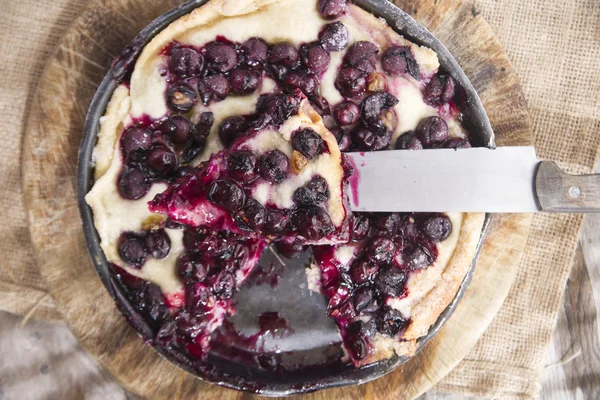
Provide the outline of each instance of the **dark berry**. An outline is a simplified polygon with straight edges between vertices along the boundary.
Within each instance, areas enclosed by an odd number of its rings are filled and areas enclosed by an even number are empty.
[[[323,209],[319,207],[312,207],[298,210],[296,217],[296,223],[299,233],[307,239],[310,240],[319,240],[331,234],[335,229],[328,213]]]
[[[147,160],[147,164],[155,171],[159,173],[163,176],[165,176],[173,172],[177,167],[178,163],[176,154],[171,150],[164,146],[156,146],[148,153]]]
[[[401,215],[396,213],[392,213],[379,217],[375,220],[373,225],[375,229],[386,233],[392,235],[399,233],[401,228],[403,225],[403,219]]]
[[[471,146],[468,140],[460,138],[450,138],[443,143],[443,147],[446,148],[460,149],[467,148],[471,148]]]
[[[229,211],[237,211],[244,205],[245,199],[245,195],[242,187],[238,184],[230,180],[217,180],[211,184],[208,190],[208,199],[213,203]]]
[[[169,88],[167,95],[167,103],[170,108],[175,111],[182,112],[187,112],[191,110],[197,101],[197,96],[195,91],[186,83],[181,82],[175,84]]]
[[[296,131],[292,134],[291,142],[293,150],[299,151],[302,155],[308,159],[312,159],[323,151],[324,147],[324,141],[312,128],[307,128]]]
[[[378,266],[363,259],[359,259],[354,262],[351,266],[350,271],[350,275],[355,283],[358,285],[373,281],[377,275],[379,270]]]
[[[247,63],[252,66],[256,66],[264,62],[267,58],[268,46],[265,41],[259,38],[251,38],[246,41],[241,47],[245,54]]]
[[[420,150],[424,148],[422,144],[413,131],[409,131],[399,136],[395,144],[395,149],[404,150]]]
[[[375,71],[375,67],[373,63],[367,59],[360,59],[354,63],[352,67],[356,69],[366,76],[367,76],[374,73]]]
[[[230,153],[227,160],[227,166],[230,176],[238,181],[245,183],[253,181],[257,176],[256,170],[257,160],[256,156],[249,151],[236,151]]]
[[[323,117],[329,116],[331,113],[330,107],[328,101],[322,96],[317,96],[319,95],[310,97],[310,101],[311,105],[320,116]]]
[[[159,127],[160,131],[168,135],[172,142],[180,144],[188,141],[190,137],[192,129],[192,125],[189,119],[182,115],[174,115],[169,117],[162,122]]]
[[[211,290],[208,286],[202,283],[193,283],[185,286],[185,290],[186,304],[186,308],[192,312],[202,312],[206,310],[210,307],[211,299],[212,295]]]
[[[128,264],[140,267],[144,262],[147,256],[147,253],[143,238],[131,233],[122,233],[119,239],[118,249],[120,257]]]
[[[230,259],[225,264],[224,268],[229,271],[233,271],[243,266],[247,263],[249,256],[249,252],[247,247],[240,243],[238,243],[233,247],[233,251]]]
[[[145,176],[141,170],[135,167],[131,168],[125,167],[119,176],[118,183],[119,192],[125,199],[134,200],[140,199],[142,197],[150,190],[150,184],[146,182]]]
[[[377,332],[375,318],[373,318],[365,322],[359,319],[355,321],[348,325],[348,333],[353,336],[359,335],[365,337],[370,337],[374,336]]]
[[[270,183],[276,184],[281,182],[289,175],[290,163],[288,158],[284,153],[276,149],[268,152],[260,157],[259,164],[259,173],[261,177]]]
[[[452,231],[452,224],[450,220],[447,216],[443,215],[439,215],[426,219],[422,224],[422,228],[425,233],[432,241],[436,242],[440,242],[448,238]]]
[[[189,228],[185,229],[183,237],[183,243],[184,247],[187,251],[194,252],[198,250],[200,243],[207,239],[207,232],[202,229],[195,229]]]
[[[329,199],[329,189],[327,181],[322,176],[314,176],[307,184],[295,190],[293,197],[295,203],[301,206],[313,206],[322,204]]]
[[[137,151],[142,151],[147,150],[151,147],[152,143],[152,132],[145,128],[133,127],[129,127],[123,134],[121,140],[121,147],[123,152],[127,155],[131,154]]]
[[[267,219],[266,223],[264,227],[267,232],[272,235],[280,234],[286,232],[289,228],[290,224],[290,220],[288,215],[284,211],[276,209],[269,209],[267,213]]]
[[[397,310],[390,308],[383,308],[376,318],[377,329],[379,333],[392,337],[396,335],[407,325],[408,321],[402,317],[402,314]]]
[[[352,145],[351,139],[347,133],[343,132],[338,142],[338,146],[340,151],[343,152],[350,150],[350,149]]]
[[[365,74],[359,70],[351,67],[347,67],[340,70],[336,79],[335,86],[341,94],[345,97],[355,97],[359,95],[365,91],[366,85],[366,81]]]
[[[195,50],[190,48],[182,48],[178,47],[172,49],[169,59],[169,70],[176,76],[182,78],[187,78],[200,75],[204,66],[204,57]]]
[[[256,231],[262,228],[267,219],[267,211],[265,207],[253,198],[248,198],[244,207],[240,210],[236,216],[236,223],[241,229],[249,232]]]
[[[392,46],[383,53],[381,61],[383,70],[390,75],[401,75],[410,74],[415,80],[420,80],[420,73],[419,66],[414,57],[409,46]]]
[[[425,268],[432,264],[435,260],[435,256],[429,248],[422,245],[418,245],[412,249],[412,251],[405,256],[405,262],[407,267],[411,270],[416,270]]]
[[[364,339],[360,336],[352,336],[346,339],[346,344],[348,349],[349,349],[353,359],[358,360],[363,360],[368,354],[368,347]]]
[[[290,71],[286,76],[284,82],[288,90],[300,89],[306,96],[311,96],[316,94],[319,84],[318,78],[312,73],[306,72],[294,71]]]
[[[169,236],[163,229],[155,231],[149,232],[145,239],[145,244],[148,251],[152,257],[158,259],[162,259],[166,257],[169,253],[171,246],[171,242]]]
[[[368,255],[369,260],[378,265],[390,263],[393,259],[395,252],[396,248],[394,243],[391,239],[384,237],[375,237],[370,241],[365,250],[367,257]]]
[[[429,147],[435,144],[444,142],[448,137],[448,126],[444,120],[436,116],[432,116],[425,119],[420,122],[416,129],[416,136],[420,141],[424,147]]]
[[[185,255],[179,259],[177,265],[178,271],[178,275],[183,279],[192,279],[199,282],[203,281],[206,277],[208,272],[208,266],[195,257],[193,256]]]
[[[302,63],[303,63],[305,67],[317,74],[321,74],[327,70],[330,62],[330,57],[329,52],[322,47],[320,43],[310,43],[302,46],[300,51]]]
[[[201,79],[198,83],[198,89],[203,105],[209,105],[213,101],[219,101],[225,99],[229,93],[230,88],[227,78],[222,75],[212,75]]]
[[[356,213],[352,215],[350,229],[350,235],[352,240],[360,240],[365,238],[368,234],[370,230],[370,220],[366,215]]]
[[[357,312],[361,314],[376,312],[379,308],[379,303],[374,290],[368,287],[364,287],[357,290],[354,295],[354,306]]]
[[[379,50],[376,45],[370,42],[366,41],[359,41],[354,44],[348,51],[345,56],[345,60],[349,65],[354,66],[360,61],[365,60],[369,62],[372,66],[375,66],[377,61],[377,55]]]
[[[326,25],[319,35],[319,39],[324,49],[331,52],[336,51],[340,51],[346,48],[349,42],[349,33],[347,29],[342,22],[335,22]]]
[[[277,242],[275,246],[279,254],[283,255],[285,257],[290,259],[297,258],[301,255],[306,251],[307,247],[301,243],[293,242],[295,243]]]
[[[287,42],[280,42],[273,45],[269,48],[267,58],[269,63],[282,65],[286,67],[292,67],[297,63],[299,59],[299,55],[298,51],[291,43]]]
[[[224,73],[230,71],[237,65],[238,61],[236,50],[231,46],[227,44],[216,42],[214,42],[206,46],[206,52],[205,54],[207,65],[211,70]]]
[[[266,114],[262,117],[268,117],[270,123],[277,126],[282,124],[292,115],[297,114],[302,98],[297,94],[293,93],[289,95],[283,94],[271,94],[261,95],[257,101],[256,112],[258,114]]]
[[[388,146],[390,141],[391,135],[381,136],[374,133],[368,129],[361,125],[352,131],[351,138],[352,142],[359,150],[370,151],[376,151],[384,149]]]
[[[346,126],[354,124],[359,120],[360,116],[360,107],[353,102],[349,101],[345,101],[335,106],[333,114],[337,122],[341,126]]]
[[[397,297],[406,291],[404,286],[407,278],[405,273],[397,267],[389,266],[380,270],[375,279],[375,285],[379,292],[386,296]]]
[[[191,133],[193,140],[187,142],[182,152],[181,159],[181,163],[186,163],[192,161],[204,148],[206,141],[214,122],[214,117],[212,112],[203,112],[198,123],[193,127]],[[178,171],[182,171],[181,167]]]
[[[372,132],[382,135],[392,132],[395,128],[397,121],[397,117],[391,108],[398,104],[398,99],[386,92],[379,92],[368,96],[363,101],[361,105],[361,119],[365,127],[369,128]]]
[[[347,11],[347,7],[346,0],[318,0],[317,8],[321,16],[325,19],[334,19],[339,17]]]
[[[218,298],[226,300],[232,297],[235,290],[235,277],[231,272],[227,271],[222,271],[218,276],[216,281],[213,285],[213,290],[215,294]]]
[[[274,64],[265,64],[264,69],[270,74],[273,79],[279,82],[283,82],[289,71],[289,69],[288,68],[282,65]]]
[[[231,90],[235,93],[239,95],[245,95],[250,94],[256,91],[261,81],[262,77],[260,72],[256,70],[243,69],[239,68],[233,70],[230,75],[229,80]]]
[[[231,146],[236,139],[245,133],[248,128],[248,121],[242,116],[233,116],[225,119],[221,124],[219,131],[219,136],[223,145],[227,147]]]
[[[434,76],[424,89],[424,100],[429,104],[435,106],[440,106],[449,102],[454,97],[455,91],[455,80],[449,75],[442,74]]]

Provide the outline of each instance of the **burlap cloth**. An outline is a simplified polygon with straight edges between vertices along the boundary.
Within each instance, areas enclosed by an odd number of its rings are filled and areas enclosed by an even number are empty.
[[[600,55],[600,3],[596,0],[506,0],[478,0],[474,11],[480,11],[497,33],[520,77],[532,116],[538,155],[542,158],[556,160],[571,173],[590,173],[598,156],[600,140],[600,72],[597,65]],[[26,215],[22,202],[20,163],[21,145],[28,108],[43,67],[61,36],[85,5],[84,0],[0,0],[0,140],[0,308],[19,314],[45,319],[60,319],[60,314],[46,294],[44,282],[37,272],[30,244]],[[517,279],[505,303],[491,326],[463,362],[435,388],[440,391],[501,398],[530,398],[539,394],[539,378],[565,285],[572,265],[582,220],[578,215],[536,215]]]

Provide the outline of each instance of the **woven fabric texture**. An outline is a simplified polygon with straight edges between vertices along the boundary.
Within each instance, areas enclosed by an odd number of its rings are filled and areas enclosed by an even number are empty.
[[[561,1],[557,0],[506,1],[476,0],[474,11],[480,12],[492,26],[506,50],[522,82],[534,124],[536,149],[541,158],[556,160],[566,170],[573,173],[590,173],[598,156],[600,141],[600,75],[597,70],[597,61],[600,57],[600,3],[596,0]],[[22,201],[20,164],[21,148],[28,108],[44,65],[62,35],[84,6],[83,0],[0,0],[0,90],[0,123],[2,135],[0,179],[0,275],[0,308],[18,314],[44,319],[60,319],[60,314],[45,291],[45,285],[36,268],[27,226],[27,217]],[[501,398],[533,398],[539,393],[539,378],[565,286],[573,261],[582,219],[576,215],[540,215],[535,216],[518,277],[504,305],[488,330],[464,361],[435,388],[440,391]]]

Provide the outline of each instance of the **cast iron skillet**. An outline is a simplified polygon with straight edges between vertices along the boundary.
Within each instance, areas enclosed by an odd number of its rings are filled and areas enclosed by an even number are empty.
[[[364,383],[382,376],[406,361],[406,357],[396,357],[357,369],[336,361],[340,353],[340,344],[335,325],[326,316],[326,303],[324,298],[307,290],[303,267],[310,256],[286,262],[286,267],[271,273],[277,275],[278,285],[264,285],[259,273],[250,278],[245,286],[236,294],[237,315],[229,320],[229,329],[217,338],[217,343],[204,363],[190,357],[186,353],[175,348],[152,344],[155,332],[130,302],[122,285],[112,274],[100,246],[100,240],[94,226],[92,211],[85,202],[85,196],[93,185],[93,168],[91,157],[99,127],[99,119],[104,113],[113,91],[146,44],[159,32],[176,19],[205,4],[208,0],[196,0],[184,4],[159,17],[142,30],[116,61],[108,72],[95,94],[86,117],[84,136],[79,151],[77,182],[77,194],[88,250],[100,279],[120,310],[142,338],[162,356],[195,376],[212,383],[269,396],[277,396],[304,393],[321,389]],[[493,131],[477,93],[456,61],[444,46],[426,29],[397,7],[385,0],[353,0],[355,4],[383,19],[398,32],[414,42],[431,48],[438,54],[442,67],[457,80],[459,89],[455,100],[465,117],[463,123],[471,134],[473,145],[495,148]],[[475,266],[490,219],[488,214],[477,248],[477,253],[457,294],[426,335],[419,340],[419,350],[435,335],[451,315],[472,279]],[[269,311],[276,311],[285,318],[292,329],[281,335],[257,335],[256,316]],[[276,265],[273,255],[267,251],[261,260],[261,265]],[[261,368],[265,363],[276,368]],[[256,351],[259,341],[260,357]],[[249,336],[257,340],[243,339]]]

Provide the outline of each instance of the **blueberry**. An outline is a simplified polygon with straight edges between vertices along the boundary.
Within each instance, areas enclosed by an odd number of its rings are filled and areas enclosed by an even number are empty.
[[[359,41],[354,44],[348,51],[345,56],[345,60],[348,65],[354,66],[361,61],[366,60],[374,67],[377,61],[377,55],[379,51],[376,45],[370,42],[366,41]]]
[[[422,229],[427,236],[434,242],[440,242],[446,240],[450,235],[452,231],[452,224],[450,220],[447,216],[443,215],[427,218],[422,224]]]
[[[185,48],[177,47],[172,49],[169,59],[169,71],[176,76],[182,78],[187,78],[197,76],[201,74],[204,66],[204,57],[194,49],[190,48]]]
[[[339,72],[335,82],[335,86],[344,97],[355,97],[364,92],[367,84],[365,74],[356,68],[348,67],[346,68],[342,68]]]
[[[413,131],[409,131],[399,136],[395,144],[395,149],[404,150],[420,150],[424,148],[422,144]]]
[[[278,126],[282,124],[292,115],[297,115],[302,98],[299,94],[293,93],[289,95],[283,94],[269,94],[261,95],[257,101],[256,112],[258,114],[264,114],[263,117],[268,119],[270,124]]]
[[[350,269],[350,275],[352,279],[357,285],[361,285],[365,283],[373,281],[377,275],[379,268],[377,265],[370,262],[364,259],[359,259],[354,261]]]
[[[282,65],[286,67],[293,67],[297,63],[299,59],[299,55],[298,51],[291,43],[287,42],[280,42],[273,45],[269,48],[268,53],[267,59],[269,63]]]
[[[231,70],[238,64],[238,59],[236,50],[228,44],[216,42],[212,42],[206,46],[206,51],[205,55],[207,64],[210,69],[214,71],[223,73]]]
[[[197,252],[200,245],[207,237],[207,232],[203,229],[194,229],[189,227],[184,231],[183,238],[183,244],[186,251],[191,252]]]
[[[329,190],[327,181],[323,177],[316,175],[307,184],[295,190],[293,197],[294,202],[300,206],[313,206],[322,204],[329,199]]]
[[[208,199],[213,203],[229,211],[237,211],[244,205],[245,199],[245,195],[242,187],[233,181],[229,180],[217,180],[211,184],[208,190]]]
[[[206,285],[202,283],[192,283],[185,286],[186,308],[193,313],[200,313],[207,310],[209,308],[209,304],[212,302],[211,298],[212,296],[211,289]]]
[[[471,148],[471,146],[467,139],[457,138],[450,138],[443,143],[443,147],[446,148],[460,149],[467,148]]]
[[[249,151],[242,151],[234,151],[230,153],[227,159],[227,168],[231,177],[240,182],[247,183],[252,181],[257,178],[256,167],[257,163],[257,159],[255,155]]]
[[[248,198],[244,207],[240,210],[236,216],[236,223],[241,229],[249,232],[256,231],[262,228],[267,219],[267,211],[265,207],[253,198]]]
[[[121,140],[121,148],[126,156],[133,153],[137,151],[144,151],[150,149],[152,142],[152,133],[149,129],[137,127],[129,127],[123,134]]]
[[[186,163],[194,159],[204,148],[206,141],[206,139],[210,133],[214,120],[213,112],[203,112],[200,116],[199,122],[192,127],[191,135],[193,140],[187,142],[182,152],[182,157],[181,162]]]
[[[396,247],[393,241],[386,237],[374,237],[368,244],[365,251],[370,261],[374,263],[379,265],[386,264],[390,263],[393,259],[395,253]]]
[[[357,336],[351,336],[346,339],[346,344],[348,349],[349,349],[352,356],[355,360],[363,360],[368,354],[368,347],[363,337]]]
[[[361,119],[365,127],[377,134],[382,135],[390,133],[395,129],[397,117],[391,108],[398,104],[398,99],[386,92],[379,92],[370,95],[364,99],[361,105]]]
[[[375,220],[373,225],[375,229],[390,235],[394,235],[400,233],[400,230],[404,223],[403,217],[399,214],[395,213],[384,215],[379,217]]]
[[[167,96],[167,103],[170,109],[179,112],[187,112],[191,110],[197,101],[197,94],[187,83],[181,82],[173,85],[168,89]]]
[[[340,51],[344,49],[348,46],[349,40],[349,33],[347,29],[342,22],[335,22],[326,25],[319,35],[319,39],[324,49],[331,52],[336,51]]]
[[[231,272],[227,271],[222,271],[218,276],[213,286],[213,290],[215,294],[218,298],[226,300],[232,297],[235,290],[235,277]]]
[[[360,108],[353,102],[349,101],[345,101],[335,106],[333,114],[335,119],[340,126],[346,126],[354,124],[359,120],[360,116]]]
[[[213,101],[219,101],[224,99],[228,96],[230,89],[228,79],[222,75],[212,75],[201,79],[198,83],[198,89],[203,105],[209,105]]]
[[[367,59],[360,59],[351,66],[356,69],[366,76],[367,76],[375,72],[375,66],[373,62]]]
[[[383,70],[390,75],[401,75],[410,74],[415,80],[420,80],[420,73],[419,66],[412,53],[410,47],[406,46],[392,46],[383,53],[381,61]]]
[[[406,320],[399,311],[391,308],[386,307],[379,312],[376,318],[377,331],[382,334],[391,337],[395,336],[410,322]]]
[[[268,46],[265,41],[259,38],[251,38],[246,41],[241,47],[245,54],[247,63],[252,66],[256,66],[264,62],[267,58]]]
[[[424,89],[424,101],[433,106],[440,106],[449,102],[454,97],[456,84],[454,80],[451,76],[443,74],[435,75]]]
[[[173,172],[177,167],[178,163],[176,154],[171,150],[164,146],[155,146],[148,154],[147,159],[147,163],[154,171],[158,172],[161,176],[166,176]]]
[[[182,115],[175,115],[167,117],[159,126],[160,131],[168,135],[172,142],[178,144],[187,142],[191,136],[192,125],[189,119]]]
[[[290,219],[286,212],[276,209],[269,209],[267,213],[267,220],[265,224],[264,228],[266,232],[272,235],[276,235],[281,234],[289,230],[290,224]]]
[[[357,312],[361,314],[376,312],[379,308],[379,303],[374,290],[368,287],[364,287],[357,290],[354,295],[354,306]]]
[[[288,157],[284,153],[276,149],[268,152],[260,157],[259,164],[259,175],[269,183],[277,184],[282,182],[289,174],[290,164]]]
[[[147,256],[147,253],[143,238],[130,232],[124,232],[120,237],[118,243],[118,249],[120,257],[128,264],[139,267],[143,264]]]
[[[364,239],[368,234],[370,230],[370,219],[363,214],[353,213],[351,220],[350,231],[350,235],[351,239],[356,241]]]
[[[219,131],[219,136],[223,145],[227,147],[231,146],[235,140],[245,133],[248,127],[248,121],[242,116],[233,116],[225,119],[221,124]]]
[[[126,199],[131,200],[136,200],[146,195],[150,188],[150,184],[146,182],[145,176],[139,168],[133,167],[129,168],[125,167],[118,177],[118,186],[120,194]]]
[[[178,260],[177,265],[178,274],[181,278],[186,280],[191,279],[199,282],[203,281],[206,277],[208,272],[208,266],[204,263],[197,257],[188,255],[185,255]]]
[[[300,89],[306,96],[311,96],[317,93],[317,89],[319,88],[319,82],[317,77],[312,73],[308,72],[294,71],[290,71],[286,76],[284,82],[288,90]]]
[[[359,319],[349,324],[348,329],[348,333],[351,335],[359,335],[365,337],[370,337],[374,336],[377,332],[375,317],[365,322]]]
[[[347,7],[346,0],[318,0],[317,7],[319,13],[323,18],[328,19],[334,19],[339,17],[347,11]]]
[[[325,97],[317,95],[315,95],[310,97],[310,101],[311,105],[320,116],[323,117],[329,116],[331,114],[331,110],[328,102],[325,98]]]
[[[393,297],[399,297],[405,290],[404,286],[407,278],[405,273],[397,267],[389,266],[380,270],[375,279],[375,286],[383,295]]]
[[[301,58],[303,64],[307,68],[317,74],[324,73],[328,68],[330,61],[330,57],[329,52],[322,47],[320,43],[310,43],[302,46],[300,50]]]
[[[290,259],[297,258],[305,252],[307,248],[304,244],[296,242],[291,243],[281,242],[276,242],[275,246],[279,254],[283,255],[285,257]]]
[[[324,141],[313,129],[309,128],[305,128],[294,132],[291,139],[292,148],[297,151],[299,151],[302,155],[308,159],[312,159],[323,151],[324,147]]]
[[[425,268],[432,264],[435,260],[435,256],[431,250],[427,246],[421,245],[416,245],[412,250],[412,251],[405,256],[405,262],[407,267],[411,270],[417,270]]]
[[[165,231],[162,229],[155,231],[149,232],[145,239],[145,245],[148,251],[153,258],[159,259],[163,259],[169,254],[171,246],[171,242],[169,237]]]
[[[420,141],[424,147],[429,147],[435,144],[444,142],[448,137],[448,126],[444,120],[436,116],[432,116],[425,119],[420,122],[416,129],[416,136]]]
[[[384,149],[388,146],[390,141],[391,135],[380,136],[374,133],[368,129],[361,125],[360,124],[357,128],[352,131],[351,136],[352,142],[359,150],[370,151],[376,151]]]
[[[309,240],[318,240],[328,236],[329,235],[334,232],[335,228],[328,213],[323,209],[319,207],[311,207],[304,209],[299,209],[296,215],[296,225],[300,234]]]
[[[247,95],[252,93],[256,91],[261,81],[262,77],[260,71],[245,69],[237,68],[232,71],[229,78],[230,87],[233,92],[239,95]]]

